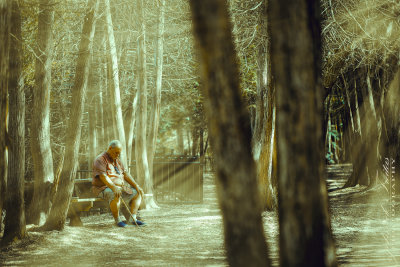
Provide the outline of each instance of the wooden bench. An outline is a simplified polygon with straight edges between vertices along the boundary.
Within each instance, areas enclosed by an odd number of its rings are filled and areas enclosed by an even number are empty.
[[[70,218],[70,226],[82,226],[83,224],[80,218],[82,212],[86,212],[94,207],[105,208],[109,208],[108,204],[103,198],[94,197],[91,191],[92,183],[91,185],[92,180],[90,177],[85,179],[75,179],[74,189],[73,196],[71,200],[68,213],[68,217]]]

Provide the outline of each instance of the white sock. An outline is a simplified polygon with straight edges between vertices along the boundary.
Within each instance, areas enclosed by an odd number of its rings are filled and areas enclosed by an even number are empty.
[[[129,217],[128,221],[129,223],[133,223],[133,219],[134,219],[136,221],[137,220],[136,216],[137,218],[136,214],[133,214],[133,215]],[[133,218],[132,220],[132,216]]]
[[[116,218],[114,218],[116,223],[118,223],[122,221],[119,216]]]

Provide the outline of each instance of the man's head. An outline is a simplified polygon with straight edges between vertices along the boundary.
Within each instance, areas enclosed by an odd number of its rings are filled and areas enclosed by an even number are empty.
[[[107,152],[108,155],[114,160],[118,158],[120,154],[122,149],[122,145],[120,141],[118,140],[112,140],[109,144]]]

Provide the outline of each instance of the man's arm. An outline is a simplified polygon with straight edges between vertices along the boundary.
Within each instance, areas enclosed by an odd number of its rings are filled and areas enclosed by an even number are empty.
[[[122,192],[119,186],[118,188],[107,175],[101,174],[99,176],[101,181],[108,187],[113,191],[116,197],[120,197],[122,193]]]
[[[127,181],[131,186],[135,188],[138,193],[141,194],[142,198],[144,195],[144,193],[141,187],[136,183],[134,179],[128,172],[124,172],[124,177],[125,181]]]

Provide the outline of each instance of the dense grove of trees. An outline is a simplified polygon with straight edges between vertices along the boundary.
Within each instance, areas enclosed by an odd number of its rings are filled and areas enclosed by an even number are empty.
[[[178,0],[130,1],[122,0],[56,1],[0,0],[0,216],[3,245],[25,237],[25,222],[42,225],[42,230],[64,229],[77,169],[90,169],[95,156],[104,150],[111,139],[119,139],[124,147],[121,159],[127,167],[136,162],[136,178],[148,194],[153,190],[153,164],[156,154],[187,154],[213,157],[220,208],[223,215],[227,256],[230,265],[268,266],[270,262],[262,226],[261,211],[278,209],[280,229],[280,258],[282,266],[333,266],[337,265],[328,212],[324,165],[345,162],[353,163],[353,172],[345,186],[365,185],[372,186],[379,180],[382,162],[389,157],[400,163],[399,71],[398,64],[400,26],[397,22],[399,6],[389,1],[342,0],[338,1],[226,0]],[[24,200],[24,185],[32,185],[33,198]],[[147,203],[149,207],[158,205],[151,199]]]

